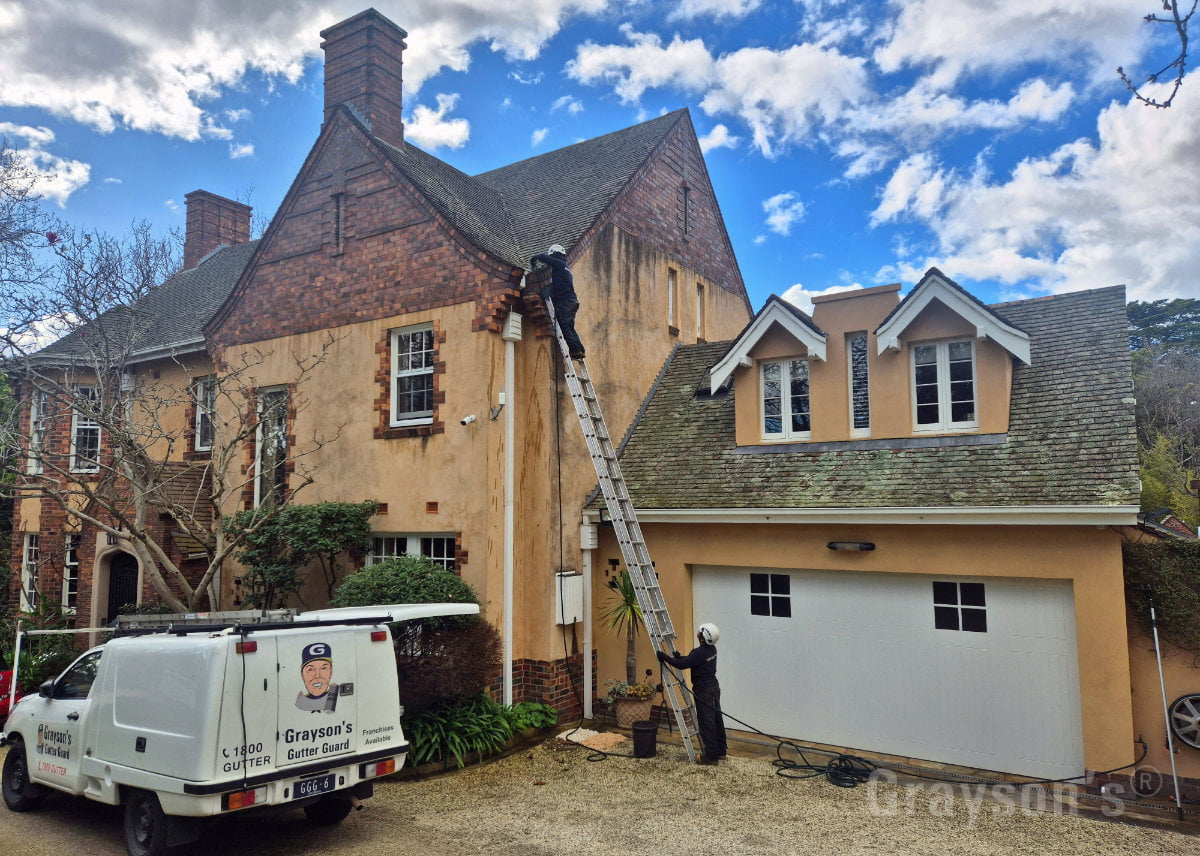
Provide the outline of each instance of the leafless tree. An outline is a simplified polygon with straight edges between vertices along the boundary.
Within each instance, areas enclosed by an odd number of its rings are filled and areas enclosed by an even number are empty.
[[[1178,40],[1178,52],[1171,61],[1157,71],[1150,74],[1141,86],[1137,85],[1122,67],[1118,67],[1117,73],[1136,99],[1146,105],[1158,108],[1170,107],[1181,87],[1186,71],[1188,52],[1188,27],[1200,0],[1192,0],[1189,7],[1187,0],[1161,0],[1162,11],[1168,14],[1149,13],[1142,19],[1147,23],[1164,25],[1173,28]],[[1152,98],[1143,93],[1142,86],[1159,83],[1171,79],[1169,94],[1164,98]]]

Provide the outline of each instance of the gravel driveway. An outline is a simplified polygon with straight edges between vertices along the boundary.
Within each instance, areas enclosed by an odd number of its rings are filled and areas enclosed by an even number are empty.
[[[500,760],[447,775],[381,782],[365,810],[332,829],[314,829],[298,811],[233,816],[213,825],[199,843],[182,851],[197,856],[300,856],[304,854],[385,854],[391,856],[576,856],[581,854],[771,856],[783,854],[965,854],[1061,856],[1135,856],[1200,854],[1200,837],[1196,826],[1172,828],[1106,820],[1089,813],[1077,816],[1069,806],[1029,799],[1001,793],[999,800],[972,789],[877,783],[843,790],[820,780],[785,780],[764,757],[732,757],[715,768],[689,765],[678,746],[661,746],[653,759],[617,757],[589,763],[587,749],[562,749],[560,741],[550,740]],[[39,812],[17,815],[0,808],[0,836],[4,856],[120,856],[123,852],[120,809],[58,796]],[[630,752],[628,741],[613,751]]]

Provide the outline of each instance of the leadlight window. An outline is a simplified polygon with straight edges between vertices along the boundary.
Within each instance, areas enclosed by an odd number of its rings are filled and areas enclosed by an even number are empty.
[[[392,404],[391,425],[398,426],[432,422],[433,413],[433,391],[434,351],[433,328],[430,324],[393,330],[391,340],[392,364],[392,383],[391,398]]]
[[[750,611],[752,615],[790,618],[792,614],[790,598],[790,576],[786,574],[752,573],[750,577]]]
[[[38,567],[40,560],[39,535],[35,533],[26,533],[24,538],[21,573],[20,609],[24,612],[30,612],[37,608],[38,601]]]
[[[70,468],[72,472],[94,473],[100,471],[99,458],[101,439],[101,427],[96,418],[100,402],[99,392],[94,386],[77,387],[74,394],[75,402],[72,420],[72,435]]]
[[[934,621],[935,629],[971,632],[987,632],[986,597],[984,583],[963,583],[947,581],[933,581]]]
[[[283,498],[287,485],[286,463],[288,450],[287,427],[288,398],[286,388],[260,389],[259,400],[259,418],[256,437],[255,506],[276,506]]]
[[[49,413],[49,396],[46,391],[35,389],[32,394],[30,404],[30,441],[27,471],[30,474],[41,474],[44,468],[43,459],[48,431]]]
[[[372,549],[367,558],[367,565],[378,564],[384,560],[406,555],[421,555],[436,561],[449,571],[456,572],[455,549],[456,539],[454,535],[432,535],[420,533],[412,534],[396,534],[378,535],[372,538]]]
[[[761,370],[762,411],[762,430],[764,439],[808,439],[811,431],[809,393],[808,360],[794,359],[762,363]]]
[[[194,451],[211,451],[214,440],[214,424],[217,389],[217,378],[209,377],[197,380],[194,387],[196,413],[194,431]]]
[[[913,391],[915,411],[915,431],[962,430],[978,428],[974,374],[974,344],[969,340],[914,345],[912,349],[913,371]]]
[[[868,436],[870,431],[869,373],[868,360],[868,341],[866,332],[849,334],[847,344],[851,415],[851,436]]]
[[[81,545],[82,537],[79,533],[66,534],[64,546],[63,569],[63,578],[61,604],[65,610],[72,613],[76,611],[79,581],[79,549]]]

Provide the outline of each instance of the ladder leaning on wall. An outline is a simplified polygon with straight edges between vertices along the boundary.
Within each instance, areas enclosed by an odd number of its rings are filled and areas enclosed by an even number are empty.
[[[675,631],[645,543],[593,385],[584,362],[571,360],[567,344],[555,317],[552,302],[547,296],[545,301],[563,360],[565,377],[631,581],[633,585],[648,633],[656,649],[669,654],[675,651]],[[696,734],[696,711],[690,694],[676,669],[663,665],[663,696],[672,709],[689,761],[696,762],[697,756],[693,738]]]

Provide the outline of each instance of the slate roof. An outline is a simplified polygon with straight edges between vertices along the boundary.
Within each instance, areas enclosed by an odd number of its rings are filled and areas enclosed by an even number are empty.
[[[38,352],[39,359],[69,358],[93,355],[103,339],[115,343],[115,352],[122,357],[149,353],[182,346],[194,348],[196,342],[203,339],[203,326],[224,303],[250,259],[258,240],[217,249],[195,267],[179,272],[151,290],[131,307],[117,307]]]
[[[996,305],[988,308],[1031,336],[1032,365],[1014,364],[1010,425],[1007,435],[958,435],[950,440],[923,438],[916,442],[878,440],[736,448],[734,421],[735,389],[726,394],[706,395],[709,368],[724,356],[731,342],[682,346],[671,356],[622,449],[621,464],[634,505],[640,509],[791,508],[873,508],[1074,505],[1137,505],[1140,493],[1124,289],[1116,287]]]

